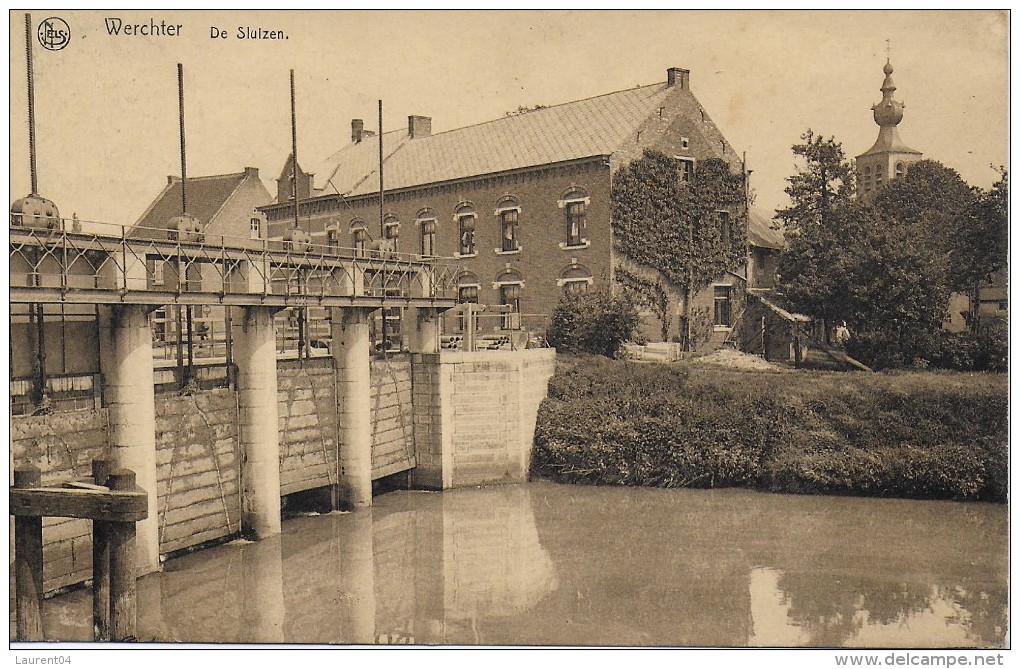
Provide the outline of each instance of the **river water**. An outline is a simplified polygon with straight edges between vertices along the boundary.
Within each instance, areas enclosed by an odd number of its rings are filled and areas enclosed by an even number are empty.
[[[377,497],[371,510],[287,519],[282,536],[255,543],[238,541],[168,561],[162,571],[139,581],[139,638],[144,641],[261,643],[683,646],[996,647],[1007,645],[1007,507],[991,504],[766,494],[736,489],[707,491],[573,486],[543,482],[442,493],[396,492]],[[91,593],[85,589],[46,601],[46,637],[65,640],[91,640]]]

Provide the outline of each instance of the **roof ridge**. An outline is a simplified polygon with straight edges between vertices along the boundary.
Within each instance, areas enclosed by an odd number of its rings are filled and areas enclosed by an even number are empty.
[[[221,179],[231,177],[243,177],[246,173],[242,171],[242,172],[217,175],[208,175],[193,177],[188,177],[188,182],[214,179]],[[180,176],[176,175],[169,175],[170,179],[178,182],[182,180]]]
[[[651,84],[641,85],[600,94],[550,105],[543,105],[538,108],[509,114],[492,119],[454,128],[437,133],[432,133],[427,137],[434,137],[466,129],[507,120],[530,114],[537,114],[548,110],[585,102],[609,96],[641,89],[665,85],[668,82],[658,82]]]

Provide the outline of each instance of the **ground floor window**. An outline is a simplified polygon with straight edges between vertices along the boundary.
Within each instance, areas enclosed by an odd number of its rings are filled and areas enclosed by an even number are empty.
[[[714,285],[714,325],[717,327],[732,327],[732,285]]]

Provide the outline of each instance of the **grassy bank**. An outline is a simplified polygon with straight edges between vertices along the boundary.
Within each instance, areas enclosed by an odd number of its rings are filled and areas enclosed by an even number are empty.
[[[559,367],[539,414],[533,459],[533,473],[563,481],[618,485],[709,487],[741,486],[783,492],[975,500],[1006,502],[1008,491],[1008,378],[1004,375],[948,373],[854,374],[824,372],[762,373],[719,370],[673,365],[641,364],[597,358],[577,358]]]

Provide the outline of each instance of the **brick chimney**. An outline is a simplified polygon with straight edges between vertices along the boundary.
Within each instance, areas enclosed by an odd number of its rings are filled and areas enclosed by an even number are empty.
[[[259,179],[259,169],[256,167],[245,167],[244,172],[245,178]]]
[[[431,135],[431,117],[412,115],[408,117],[408,134],[410,138],[427,137]]]
[[[351,123],[352,133],[352,143],[359,143],[362,141],[364,134],[364,121],[361,119],[352,119]]]
[[[689,90],[689,82],[690,72],[689,70],[676,67],[671,67],[667,69],[667,87],[673,87],[679,85],[680,90]]]

